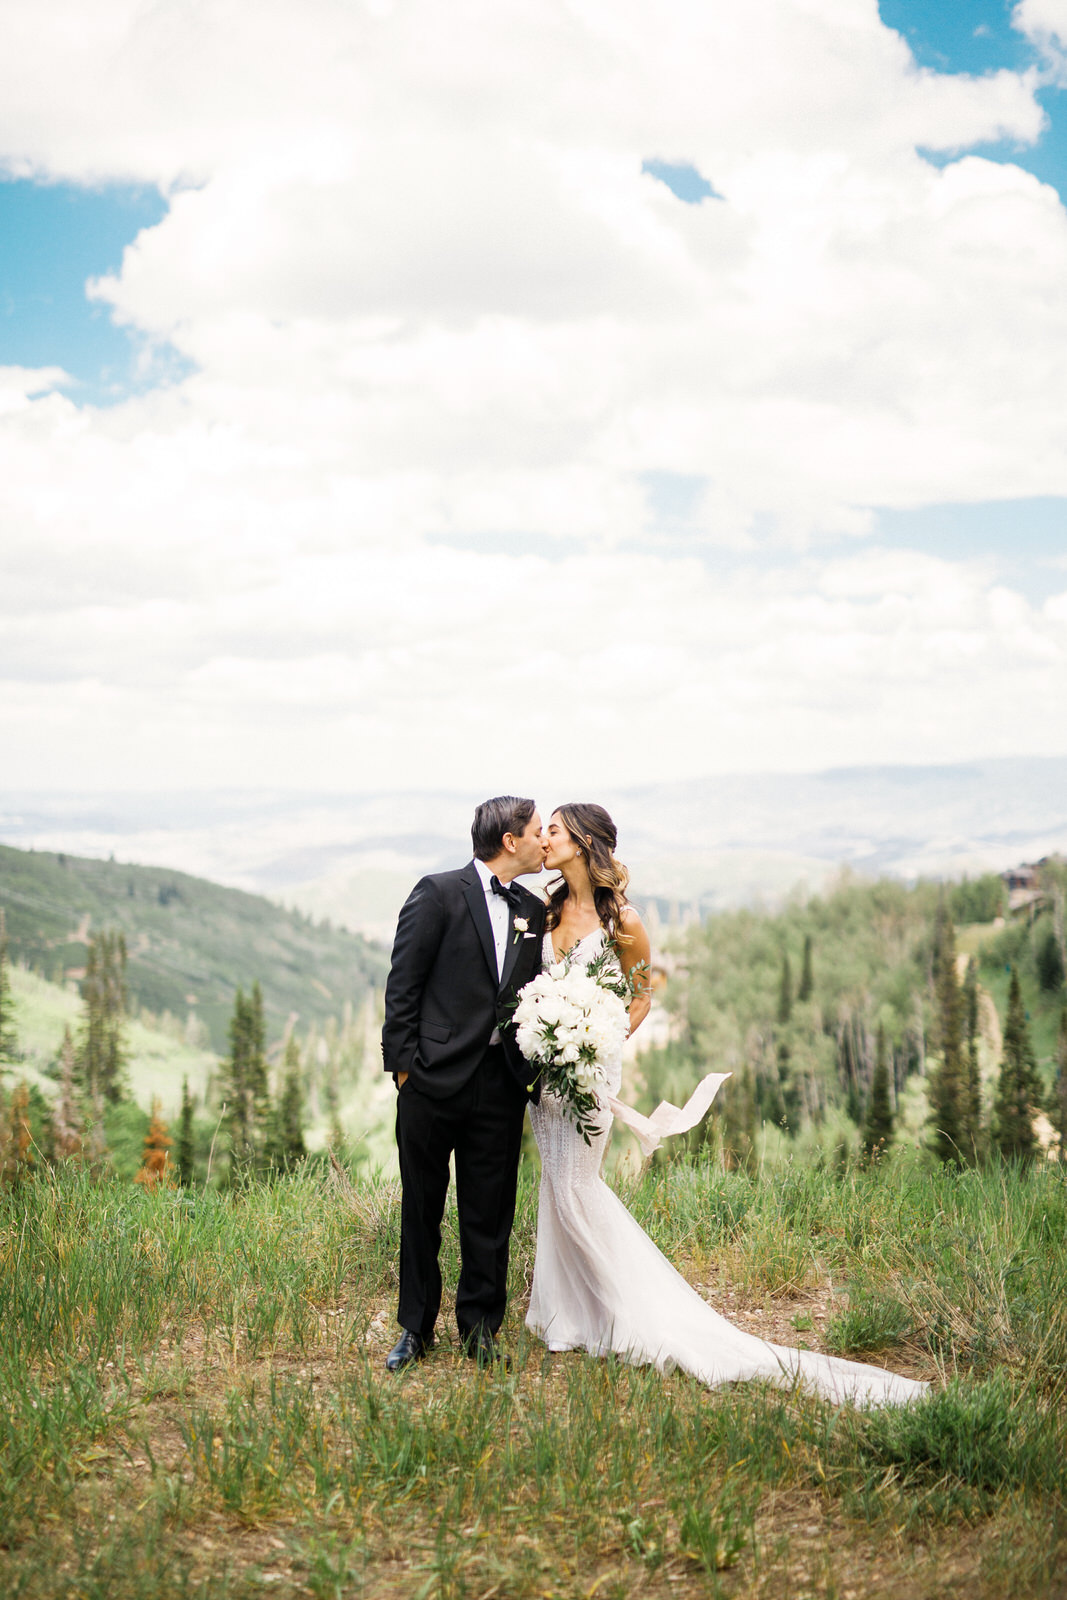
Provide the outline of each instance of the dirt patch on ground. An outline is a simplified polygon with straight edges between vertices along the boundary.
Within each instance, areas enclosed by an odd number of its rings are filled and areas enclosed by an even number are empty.
[[[725,1595],[744,1600],[817,1597],[852,1600],[891,1595],[896,1600],[925,1600],[967,1594],[970,1600],[1004,1593],[989,1585],[1005,1535],[992,1525],[938,1529],[918,1537],[890,1524],[867,1528],[829,1491],[764,1491],[755,1508],[750,1534],[714,1574],[690,1554],[679,1553],[679,1524],[654,1495],[620,1512],[619,1526],[590,1550],[563,1552],[559,1528],[512,1527],[470,1528],[470,1550],[455,1558],[452,1578],[435,1566],[435,1528],[412,1522],[410,1506],[394,1524],[387,1502],[369,1509],[358,1535],[335,1518],[272,1517],[257,1525],[204,1502],[188,1507],[173,1542],[193,1583],[209,1583],[222,1568],[245,1575],[249,1594],[364,1596],[377,1600],[416,1595],[494,1600],[495,1596],[574,1600],[581,1596]],[[266,1386],[272,1373],[293,1375],[316,1386],[340,1385],[368,1357],[386,1393],[395,1383],[381,1364],[396,1335],[391,1304],[383,1301],[374,1310],[357,1345],[342,1350],[335,1336],[342,1307],[319,1315],[320,1343],[309,1350],[282,1350],[250,1359],[210,1336],[191,1330],[164,1350],[145,1394],[144,1426],[127,1434],[120,1451],[95,1463],[93,1494],[112,1493],[118,1506],[138,1504],[155,1473],[169,1474],[191,1494],[195,1481],[182,1424],[193,1407],[221,1406],[235,1387]],[[821,1348],[823,1330],[843,1301],[830,1287],[756,1304],[719,1280],[700,1285],[707,1298],[741,1327],[779,1343]],[[455,1393],[455,1384],[483,1382],[446,1327],[431,1359],[399,1380],[416,1408]],[[552,1356],[517,1332],[513,1342],[519,1391],[563,1394],[568,1364],[590,1359],[578,1353]],[[329,1523],[329,1554],[323,1556],[321,1540]],[[521,1327],[521,1308],[514,1308],[512,1326]]]

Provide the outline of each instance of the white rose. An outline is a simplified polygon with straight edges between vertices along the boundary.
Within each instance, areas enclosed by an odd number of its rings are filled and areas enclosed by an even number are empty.
[[[580,972],[572,972],[569,976],[566,986],[566,995],[572,1002],[585,1008],[595,1004],[598,992],[598,987],[593,979],[589,978],[587,974]]]
[[[533,1025],[524,1025],[517,1029],[516,1036],[520,1051],[529,1060],[536,1059],[542,1041],[538,1031]]]

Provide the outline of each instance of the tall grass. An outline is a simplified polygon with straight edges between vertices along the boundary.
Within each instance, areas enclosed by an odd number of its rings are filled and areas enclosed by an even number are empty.
[[[249,1593],[499,1595],[776,1592],[773,1582],[807,1562],[810,1581],[865,1593],[873,1540],[882,1571],[926,1572],[924,1593],[948,1592],[924,1553],[949,1541],[975,1554],[975,1595],[996,1594],[1010,1556],[1017,1593],[1040,1593],[1065,1532],[1067,1432],[1064,1425],[1067,1192],[1058,1170],[945,1173],[904,1161],[842,1175],[788,1168],[768,1180],[697,1164],[671,1166],[629,1183],[623,1197],[663,1248],[697,1280],[730,1285],[748,1304],[807,1303],[831,1284],[849,1297],[827,1328],[825,1345],[853,1355],[876,1351],[937,1383],[929,1399],[907,1409],[865,1413],[754,1384],[711,1393],[686,1379],[577,1355],[551,1356],[521,1328],[535,1232],[535,1173],[524,1169],[512,1261],[511,1372],[480,1373],[445,1344],[400,1381],[385,1377],[381,1358],[392,1338],[399,1211],[394,1187],[368,1184],[347,1195],[325,1179],[304,1176],[234,1194],[151,1192],[69,1176],[32,1182],[0,1198],[0,1590],[15,1595],[242,1595]],[[447,1218],[443,1253],[446,1283],[458,1269],[454,1215]]]

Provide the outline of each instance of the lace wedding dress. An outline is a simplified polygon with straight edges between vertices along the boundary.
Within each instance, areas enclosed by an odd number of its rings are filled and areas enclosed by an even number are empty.
[[[653,1364],[663,1372],[679,1367],[711,1387],[745,1379],[762,1379],[789,1386],[797,1382],[833,1400],[869,1405],[905,1402],[926,1392],[926,1385],[868,1365],[772,1344],[737,1328],[706,1303],[670,1264],[599,1175],[613,1117],[605,1104],[598,1118],[602,1132],[587,1145],[563,1112],[559,1098],[547,1092],[529,1109],[541,1160],[536,1260],[527,1325],[554,1351],[584,1349],[595,1355],[615,1354],[637,1364]],[[608,1065],[607,1099],[618,1094],[622,1075],[621,1056]],[[586,960],[592,959],[605,935],[596,929],[577,946]],[[549,933],[545,933],[544,958],[546,965],[556,960]]]

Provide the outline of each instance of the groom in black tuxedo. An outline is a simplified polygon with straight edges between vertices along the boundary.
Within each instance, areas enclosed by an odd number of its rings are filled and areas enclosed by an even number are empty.
[[[385,1070],[394,1075],[398,1090],[396,1131],[402,1184],[399,1321],[404,1332],[385,1362],[395,1372],[422,1358],[431,1346],[441,1298],[440,1229],[449,1181],[449,1161],[454,1152],[461,1259],[456,1305],[457,1328],[469,1356],[483,1363],[499,1359],[495,1337],[504,1316],[508,1259],[527,1086],[532,1074],[515,1041],[510,1006],[519,990],[540,969],[545,910],[542,900],[512,880],[543,869],[545,844],[534,801],[503,795],[478,806],[472,827],[474,861],[460,870],[426,876],[417,884],[400,912],[386,989],[382,1045]]]

